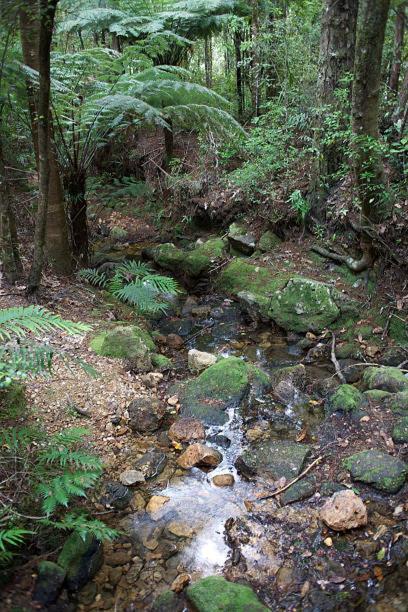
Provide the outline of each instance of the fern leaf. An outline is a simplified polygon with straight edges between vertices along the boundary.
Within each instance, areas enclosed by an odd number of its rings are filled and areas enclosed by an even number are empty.
[[[29,333],[37,334],[43,332],[48,332],[54,330],[61,330],[71,334],[81,334],[87,332],[91,326],[81,323],[76,323],[69,321],[63,319],[57,315],[37,305],[32,305],[27,307],[17,307],[0,310],[0,340],[10,339],[14,336],[20,338],[25,336]]]
[[[82,269],[78,274],[79,278],[86,281],[90,284],[94,286],[101,287],[105,287],[107,283],[107,278],[105,273],[101,273],[94,269],[89,268],[87,269]]]
[[[18,546],[22,544],[25,536],[34,533],[29,530],[14,528],[10,528],[12,529],[0,530],[0,551],[7,554],[8,552],[6,546]]]

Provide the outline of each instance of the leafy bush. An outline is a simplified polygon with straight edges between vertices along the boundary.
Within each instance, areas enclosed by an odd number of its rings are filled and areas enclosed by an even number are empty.
[[[105,288],[108,292],[121,301],[135,306],[140,313],[149,314],[153,314],[166,311],[167,303],[162,301],[163,295],[168,294],[175,295],[178,291],[178,286],[175,280],[170,277],[155,274],[149,266],[141,262],[129,261],[115,266],[113,277],[109,278],[105,273],[92,269],[84,269],[79,272],[80,278],[97,287]]]

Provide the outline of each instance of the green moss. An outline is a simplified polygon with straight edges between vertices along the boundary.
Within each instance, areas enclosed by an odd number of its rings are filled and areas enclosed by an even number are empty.
[[[155,600],[152,607],[152,612],[175,612],[178,608],[179,600],[176,594],[172,590],[167,590],[160,594]]]
[[[406,347],[408,346],[408,326],[407,321],[402,320],[394,315],[391,319],[388,330],[389,337],[395,341],[398,345]]]
[[[271,231],[265,231],[260,238],[258,244],[258,249],[263,252],[270,252],[274,250],[274,249],[282,243],[279,237]]]
[[[13,383],[8,387],[0,390],[0,420],[14,419],[27,414],[27,403],[25,395],[25,387],[21,384],[17,383]]]
[[[241,584],[229,582],[220,576],[212,576],[202,579],[188,587],[186,592],[189,602],[194,605],[197,612],[267,612],[268,608],[261,603],[254,592],[250,587]]]
[[[73,532],[66,540],[57,561],[59,566],[66,571],[66,581],[68,590],[79,590],[96,574],[103,562],[103,548],[100,542],[92,534],[86,533],[82,538],[77,532]]]
[[[182,416],[192,416],[202,419],[206,424],[217,425],[225,423],[228,419],[225,409],[230,406],[239,404],[251,384],[262,386],[268,385],[270,379],[264,372],[236,357],[231,357],[221,360],[208,368],[196,378],[189,381],[185,384],[178,385],[172,389],[178,394],[182,405]]]
[[[137,326],[128,326],[118,325],[113,328],[100,333],[91,340],[90,345],[93,351],[98,354],[106,357],[127,359],[131,361],[134,367],[141,370],[145,370],[151,368],[151,352],[157,349],[149,333]]]
[[[366,389],[378,389],[394,393],[399,391],[408,390],[408,379],[401,370],[395,367],[367,367],[363,374],[363,383]]]
[[[344,465],[350,472],[354,480],[360,481],[373,486],[377,489],[389,493],[396,493],[404,484],[408,469],[407,465],[402,461],[379,450],[366,450],[355,454],[344,460]]]
[[[338,359],[345,359],[352,358],[357,359],[362,357],[362,352],[361,347],[358,343],[354,342],[346,342],[346,343],[336,346],[336,355]]]
[[[184,258],[184,254],[182,250],[177,248],[174,244],[170,243],[166,243],[159,246],[152,250],[153,259],[160,267],[171,270],[176,270],[180,265]]]
[[[222,257],[224,253],[225,243],[223,239],[219,238],[212,238],[197,247],[192,251],[187,253],[181,266],[188,276],[197,277],[201,274],[208,271],[214,262]]]
[[[341,384],[332,396],[327,404],[327,412],[330,414],[339,411],[346,413],[350,413],[359,411],[364,403],[365,403],[363,394],[355,387],[349,384]]]
[[[162,370],[167,370],[172,368],[173,367],[173,363],[171,359],[163,355],[156,353],[155,353],[151,356],[151,360],[154,367],[159,369]]]
[[[397,422],[394,427],[392,431],[392,437],[395,443],[408,443],[408,415]]]
[[[371,400],[376,401],[381,401],[388,398],[392,396],[390,392],[377,389],[371,389],[373,390],[368,390],[364,392],[364,396]]]
[[[408,413],[408,390],[400,392],[394,394],[390,394],[389,398],[387,400],[387,406],[390,410],[396,414],[404,415]]]

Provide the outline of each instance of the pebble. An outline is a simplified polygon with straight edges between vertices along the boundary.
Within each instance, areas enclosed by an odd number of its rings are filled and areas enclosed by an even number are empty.
[[[172,406],[176,406],[178,404],[179,398],[176,396],[170,396],[167,401],[168,405]]]
[[[146,511],[150,516],[153,520],[157,520],[162,517],[163,513],[163,508],[170,499],[170,497],[165,496],[153,495],[149,501],[146,507]]]
[[[212,479],[213,484],[219,487],[224,487],[233,486],[233,485],[235,481],[233,474],[219,474],[215,475]]]
[[[173,581],[171,585],[171,590],[177,593],[181,592],[190,582],[191,578],[189,574],[184,573],[177,576]]]
[[[122,484],[126,486],[132,486],[141,483],[145,483],[145,478],[142,472],[138,470],[126,470],[120,474],[119,479]]]
[[[345,531],[367,525],[367,510],[362,499],[351,490],[344,490],[334,494],[326,502],[320,512],[320,517],[322,521],[331,528],[337,531]]]

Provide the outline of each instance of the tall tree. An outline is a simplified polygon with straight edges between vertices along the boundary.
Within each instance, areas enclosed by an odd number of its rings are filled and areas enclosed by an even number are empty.
[[[383,168],[378,144],[379,132],[379,107],[381,84],[381,65],[386,25],[390,6],[390,0],[360,0],[359,6],[352,100],[352,128],[354,140],[353,168],[362,214],[362,226],[380,220],[384,217],[385,188]]]
[[[395,21],[394,42],[394,55],[390,73],[389,86],[392,91],[398,92],[402,62],[402,54],[404,43],[404,39],[406,15],[406,3],[404,2],[397,8]]]
[[[34,253],[28,281],[28,292],[33,292],[37,290],[40,284],[44,261],[44,252],[46,233],[46,227],[49,198],[50,170],[50,75],[50,54],[55,14],[58,0],[40,0],[40,21],[38,57],[39,67],[39,89],[37,110],[38,114],[38,160],[40,196],[36,219],[34,238]]]
[[[69,234],[62,181],[52,138],[52,123],[49,117],[49,134],[50,142],[48,147],[49,151],[49,187],[46,228],[46,249],[52,267],[57,273],[68,274],[72,271],[72,259],[69,238]],[[40,30],[38,0],[28,0],[22,4],[19,15],[20,21],[20,31],[24,63],[38,72],[40,67],[39,54],[39,34]],[[38,119],[40,115],[37,108],[38,96],[30,81],[27,81],[27,95],[30,114],[32,136],[37,165],[39,170],[39,150],[38,145],[39,137],[38,133],[39,123]]]

